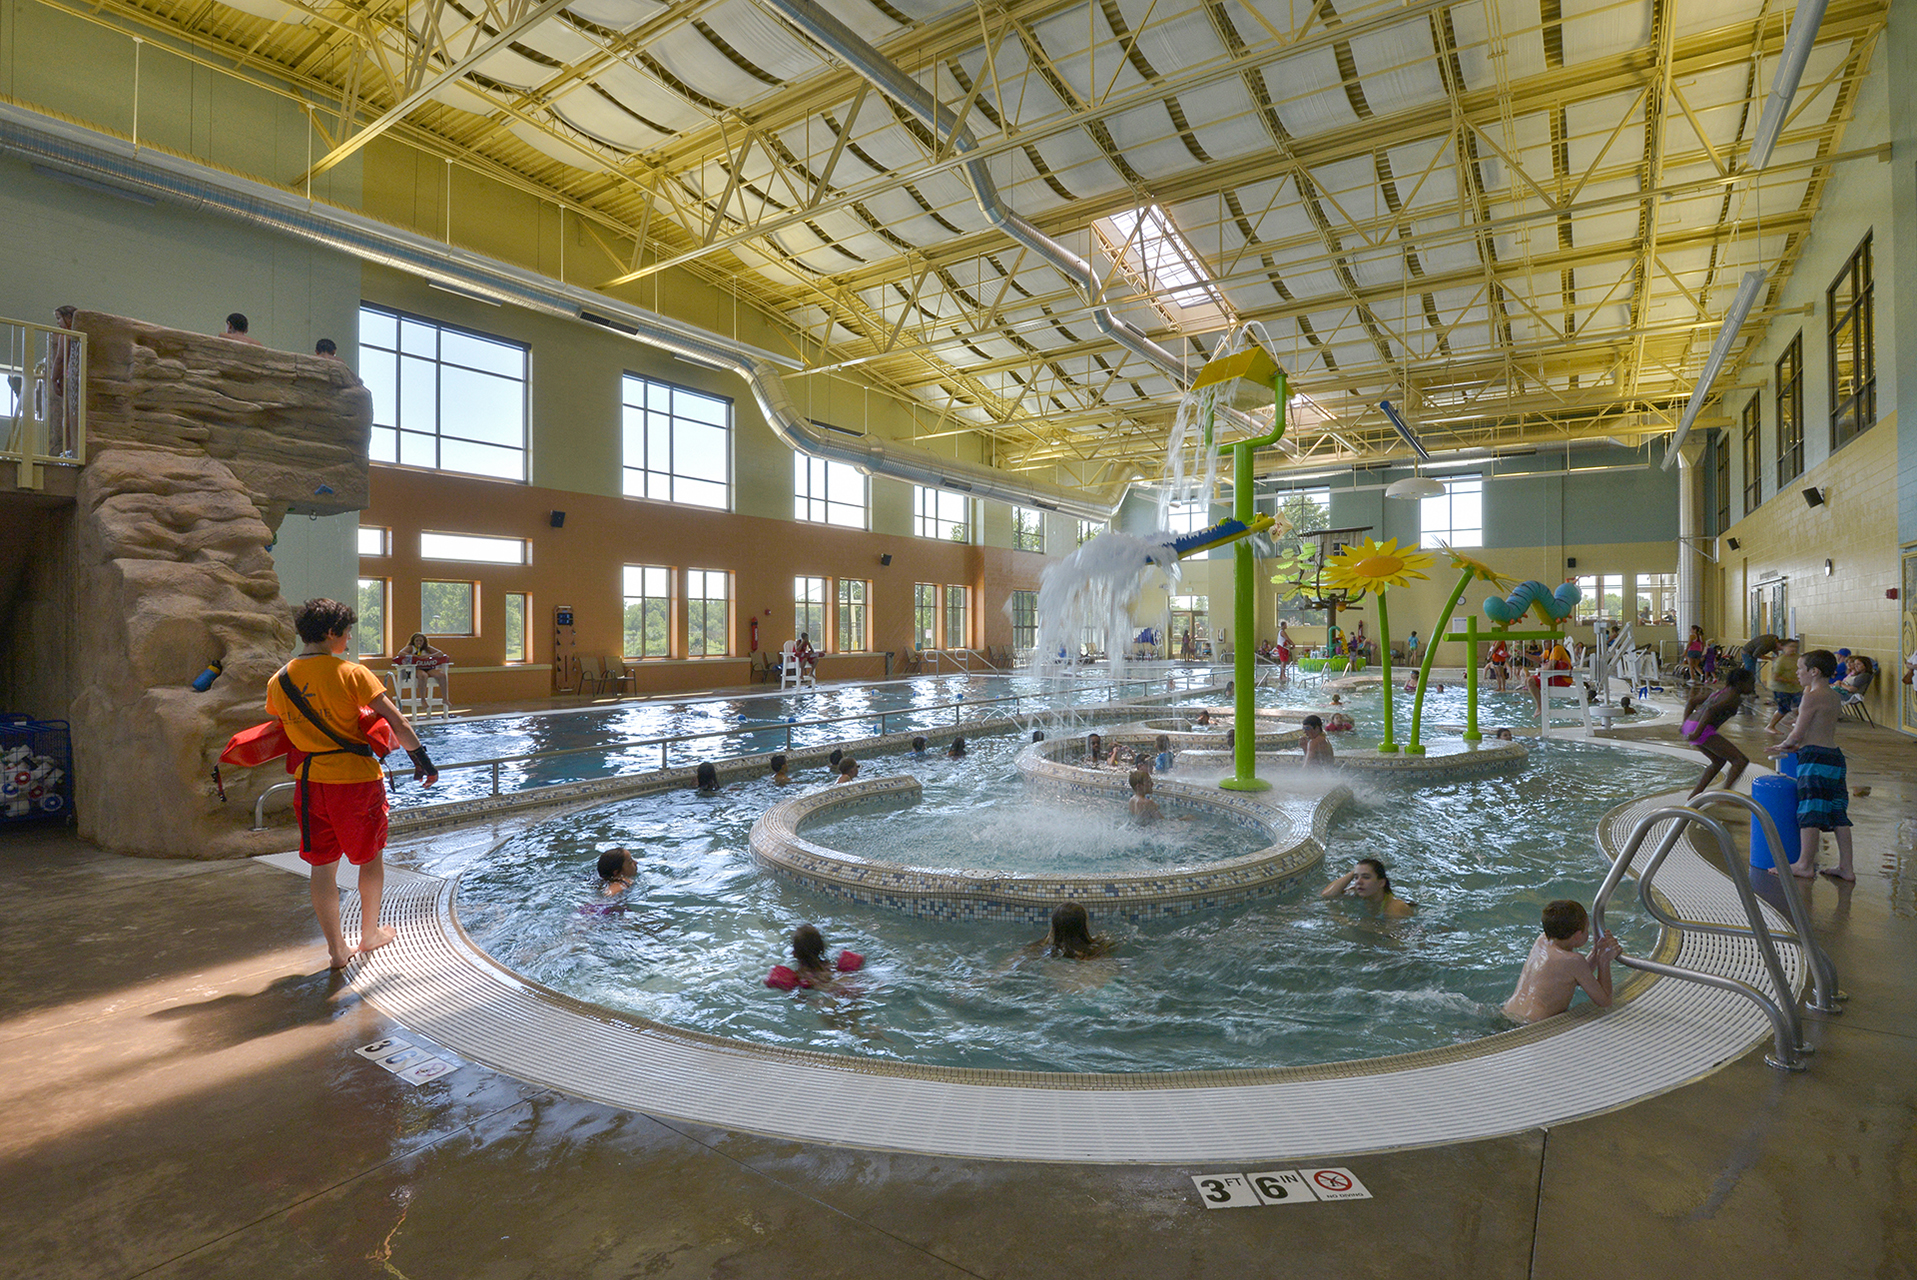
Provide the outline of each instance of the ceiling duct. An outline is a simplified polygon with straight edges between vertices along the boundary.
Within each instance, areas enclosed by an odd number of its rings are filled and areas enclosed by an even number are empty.
[[[1745,272],[1739,288],[1726,314],[1722,326],[1675,431],[1665,448],[1662,469],[1669,470],[1676,460],[1695,419],[1708,398],[1710,389],[1721,369],[1756,299],[1767,272],[1760,269]]]
[[[1086,300],[1093,323],[1103,335],[1157,367],[1181,387],[1188,387],[1194,375],[1184,360],[1151,340],[1144,331],[1115,314],[1103,303],[1104,287],[1089,262],[1043,232],[1005,204],[983,158],[966,159],[963,170],[979,207],[990,223],[1064,275]],[[969,156],[981,147],[976,135],[920,83],[813,0],[758,0],[767,8],[919,119],[939,139],[948,141],[955,152]],[[1264,436],[1270,429],[1245,413],[1221,405],[1216,412],[1244,432]]]
[[[1098,522],[1111,519],[1129,487],[1122,482],[1099,491],[1072,489],[907,446],[822,431],[801,414],[779,371],[799,368],[798,362],[644,310],[608,295],[573,286],[485,255],[466,251],[294,192],[106,135],[8,103],[0,103],[0,152],[107,189],[227,217],[402,272],[463,295],[600,326],[697,364],[734,372],[746,381],[773,432],[798,452],[855,466],[872,474],[933,487],[961,478],[974,496],[1020,505],[1046,501],[1062,512]]]

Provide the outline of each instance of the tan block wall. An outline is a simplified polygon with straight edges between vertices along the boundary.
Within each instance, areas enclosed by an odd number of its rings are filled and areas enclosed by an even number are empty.
[[[1807,471],[1793,486],[1730,527],[1719,541],[1715,617],[1720,619],[1719,639],[1743,640],[1749,628],[1748,591],[1755,584],[1782,575],[1787,581],[1787,605],[1808,648],[1848,648],[1871,656],[1885,669],[1869,695],[1870,712],[1881,722],[1896,723],[1896,704],[1891,692],[1899,676],[1899,602],[1886,598],[1885,591],[1899,586],[1898,505],[1898,442],[1894,412],[1833,456]],[[1812,509],[1799,494],[1809,486],[1827,490],[1827,504]],[[1737,551],[1728,549],[1731,537],[1741,544]]]

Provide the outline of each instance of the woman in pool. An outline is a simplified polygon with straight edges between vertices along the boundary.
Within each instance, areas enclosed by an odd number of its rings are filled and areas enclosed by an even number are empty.
[[[1350,870],[1321,891],[1322,900],[1350,895],[1364,901],[1374,913],[1389,917],[1408,917],[1414,914],[1415,907],[1394,894],[1384,863],[1374,858],[1363,858]]]
[[[1700,687],[1688,701],[1683,715],[1682,732],[1684,739],[1705,755],[1710,764],[1688,796],[1695,797],[1707,787],[1721,768],[1730,766],[1722,787],[1731,790],[1751,761],[1739,749],[1719,732],[1721,726],[1740,709],[1743,699],[1754,690],[1754,676],[1748,669],[1739,666],[1731,668],[1721,688]]]
[[[1114,945],[1106,935],[1090,933],[1089,913],[1083,905],[1075,901],[1067,901],[1056,908],[1051,917],[1050,929],[1043,945],[1051,956],[1080,960],[1097,958],[1108,953]]]

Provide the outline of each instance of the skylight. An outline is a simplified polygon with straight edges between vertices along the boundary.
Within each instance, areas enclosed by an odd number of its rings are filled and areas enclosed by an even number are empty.
[[[1141,268],[1154,289],[1182,308],[1220,304],[1220,299],[1200,259],[1157,206],[1151,205],[1138,210],[1113,214],[1109,220],[1123,239],[1126,252]]]

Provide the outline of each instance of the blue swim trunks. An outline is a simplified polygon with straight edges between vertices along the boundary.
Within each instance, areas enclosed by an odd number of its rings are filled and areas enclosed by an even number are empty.
[[[1840,749],[1815,746],[1804,746],[1797,749],[1797,784],[1798,796],[1797,819],[1800,827],[1827,831],[1852,825],[1847,812],[1846,761]]]

